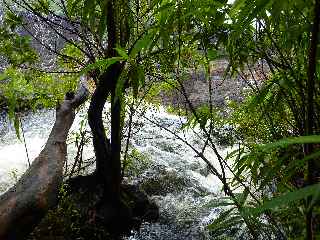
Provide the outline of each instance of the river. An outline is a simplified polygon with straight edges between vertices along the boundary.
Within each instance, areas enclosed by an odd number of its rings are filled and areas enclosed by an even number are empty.
[[[126,181],[139,184],[160,207],[160,219],[155,223],[144,223],[139,231],[133,232],[126,240],[159,240],[163,239],[178,240],[184,240],[210,239],[205,226],[220,213],[220,209],[210,209],[207,204],[214,199],[222,195],[221,185],[217,178],[208,172],[206,166],[195,154],[191,149],[165,130],[153,124],[137,113],[133,120],[134,133],[129,143],[148,159],[144,165],[138,169],[139,173],[125,180]],[[17,139],[14,128],[8,121],[5,115],[2,115],[0,129],[0,193],[4,191],[14,184],[17,179],[28,167],[28,160],[23,141]],[[31,160],[37,156],[45,143],[54,122],[55,110],[40,110],[36,112],[25,114],[22,118],[22,122],[28,155]],[[149,106],[145,113],[146,117],[171,130],[176,132],[201,151],[202,143],[196,132],[190,130],[182,132],[179,130],[186,119],[166,112],[163,107]],[[85,112],[83,111],[78,114],[72,127],[72,131],[76,131],[80,123],[84,118]],[[76,151],[74,144],[68,144],[68,162],[71,163]],[[84,151],[84,158],[90,158],[94,156],[91,144],[89,144]],[[212,152],[208,150],[205,153],[214,165],[218,164]],[[226,155],[227,149],[220,149],[222,154]]]

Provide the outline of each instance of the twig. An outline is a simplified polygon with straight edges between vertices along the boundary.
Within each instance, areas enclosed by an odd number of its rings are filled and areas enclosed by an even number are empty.
[[[23,125],[21,119],[19,119],[21,128],[22,135],[24,143],[25,150],[26,154],[29,167],[31,166],[30,160],[27,147],[24,133]]]

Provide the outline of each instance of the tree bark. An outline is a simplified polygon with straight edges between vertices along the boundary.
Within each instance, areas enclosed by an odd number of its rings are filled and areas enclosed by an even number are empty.
[[[116,89],[114,88],[112,93],[111,100],[112,101],[111,106],[111,155],[112,161],[111,170],[113,174],[113,182],[112,187],[113,187],[112,191],[118,202],[120,199],[120,195],[121,173],[121,105],[120,96],[116,96]]]
[[[96,158],[96,176],[98,181],[104,184],[104,200],[108,201],[112,204],[117,205],[120,201],[121,165],[120,155],[121,151],[121,132],[120,119],[121,107],[119,99],[116,98],[116,91],[117,83],[123,67],[123,63],[117,62],[106,69],[99,78],[95,91],[92,97],[88,113],[88,120],[92,132],[94,149]],[[106,57],[109,58],[117,55],[115,50],[117,41],[119,41],[118,36],[119,31],[116,19],[116,1],[108,1],[106,10],[107,22],[108,46],[106,52]],[[107,99],[111,94],[111,139],[107,138],[103,124],[102,117],[103,109]]]
[[[57,204],[58,191],[63,179],[63,167],[65,163],[67,154],[67,148],[66,141],[69,130],[74,120],[75,114],[75,109],[79,106],[86,100],[88,93],[85,80],[83,78],[75,96],[72,94],[67,94],[65,99],[61,105],[56,109],[56,118],[55,122],[45,146],[39,155],[15,185],[0,197],[0,240],[11,240],[26,239],[26,237],[49,209],[53,207]]]
[[[109,199],[115,202],[119,201],[120,191],[121,174],[120,157],[121,142],[115,140],[115,136],[120,136],[120,129],[116,127],[119,123],[120,109],[120,105],[112,103],[111,114],[111,141],[106,136],[102,118],[103,110],[106,101],[110,94],[114,97],[116,82],[120,74],[123,64],[117,63],[109,67],[99,80],[98,84],[93,94],[88,112],[88,121],[92,132],[94,149],[96,158],[96,176],[99,182],[103,183],[105,187],[105,195],[107,195]]]

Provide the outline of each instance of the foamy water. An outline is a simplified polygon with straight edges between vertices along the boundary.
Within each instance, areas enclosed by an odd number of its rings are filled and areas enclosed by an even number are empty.
[[[160,206],[160,220],[156,223],[144,224],[139,232],[134,232],[127,239],[133,240],[162,239],[210,239],[205,229],[206,224],[216,217],[218,212],[208,208],[206,204],[221,194],[221,185],[215,176],[206,171],[206,164],[199,159],[191,149],[163,128],[159,128],[137,113],[134,118],[134,132],[130,141],[131,146],[148,156],[150,163],[139,176],[132,178],[130,182],[147,186],[153,181],[158,183],[164,188],[159,192],[150,194],[152,199]],[[4,134],[0,135],[0,191],[4,191],[15,183],[16,177],[22,174],[28,166],[24,143],[16,138],[14,128],[9,123]],[[40,152],[45,143],[54,122],[55,114],[54,110],[43,110],[35,113],[31,113],[23,117],[23,126],[30,160],[34,159]],[[146,117],[175,132],[198,149],[202,148],[202,141],[194,131],[180,132],[182,125],[186,119],[167,113],[164,108],[149,107],[145,114]],[[78,114],[70,132],[76,131],[86,114],[85,109]],[[208,150],[203,153],[210,159],[213,165],[219,168],[218,163],[212,151]],[[94,157],[93,148],[89,143],[84,152],[84,158]],[[69,162],[74,158],[76,151],[73,143],[68,146]],[[221,152],[226,154],[227,149]],[[89,129],[85,123],[84,128]]]

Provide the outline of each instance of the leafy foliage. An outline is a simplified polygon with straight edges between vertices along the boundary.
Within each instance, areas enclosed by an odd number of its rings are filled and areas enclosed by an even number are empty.
[[[10,12],[8,12],[4,17],[3,23],[0,29],[0,56],[4,57],[9,64],[13,66],[20,66],[24,64],[31,64],[35,62],[38,58],[37,54],[30,46],[30,40],[31,40],[30,36],[22,36],[16,33],[16,28],[22,24],[22,18]]]
[[[138,176],[146,169],[149,167],[151,162],[147,153],[142,153],[140,152],[136,149],[132,149],[128,155],[125,168],[125,172],[124,174],[125,176],[130,178]]]
[[[204,145],[203,149],[197,152],[197,156],[202,158],[222,183],[227,199],[211,207],[227,207],[208,227],[214,237],[245,236],[249,234],[253,238],[270,238],[279,236],[283,239],[298,239],[306,235],[307,223],[296,220],[306,216],[308,211],[313,211],[315,223],[319,218],[319,186],[310,182],[310,163],[319,161],[320,108],[319,87],[319,43],[316,44],[316,70],[312,96],[310,101],[309,71],[310,30],[314,21],[315,2],[300,0],[277,1],[273,0],[237,0],[231,5],[225,0],[194,0],[112,1],[66,0],[61,6],[49,1],[38,0],[25,5],[25,9],[35,11],[43,17],[63,12],[72,24],[76,24],[75,31],[81,30],[77,40],[71,39],[59,53],[58,70],[74,71],[73,75],[50,75],[30,70],[22,70],[23,66],[36,66],[37,55],[30,45],[30,38],[17,34],[16,29],[23,23],[22,18],[9,11],[0,29],[0,54],[5,57],[9,66],[0,76],[1,90],[8,102],[10,118],[18,123],[16,116],[18,102],[21,98],[30,100],[33,106],[53,107],[55,101],[62,99],[64,91],[74,89],[78,74],[90,74],[98,87],[102,75],[117,66],[121,66],[121,72],[115,81],[115,95],[111,104],[120,103],[122,130],[128,96],[134,99],[142,97],[152,102],[162,91],[180,91],[186,101],[188,121],[185,127],[194,128],[199,127]],[[248,88],[244,93],[244,102],[229,101],[226,111],[214,106],[212,99],[211,62],[220,58],[227,58],[229,63],[225,76],[243,78]],[[203,72],[209,95],[206,103],[197,107],[192,104],[184,87],[184,81],[197,71]],[[224,158],[220,156],[213,140],[216,131],[224,126],[232,128],[233,143],[240,146]],[[220,169],[215,168],[202,153],[210,146],[217,156]],[[128,160],[130,174],[140,170],[135,168],[134,159],[143,157],[133,149]],[[114,3],[115,23],[108,28],[108,5]],[[312,135],[307,130],[310,105],[313,111]],[[315,164],[315,173],[319,179],[320,166]],[[111,49],[108,45],[111,38],[117,44]],[[305,151],[311,146],[313,152]]]

